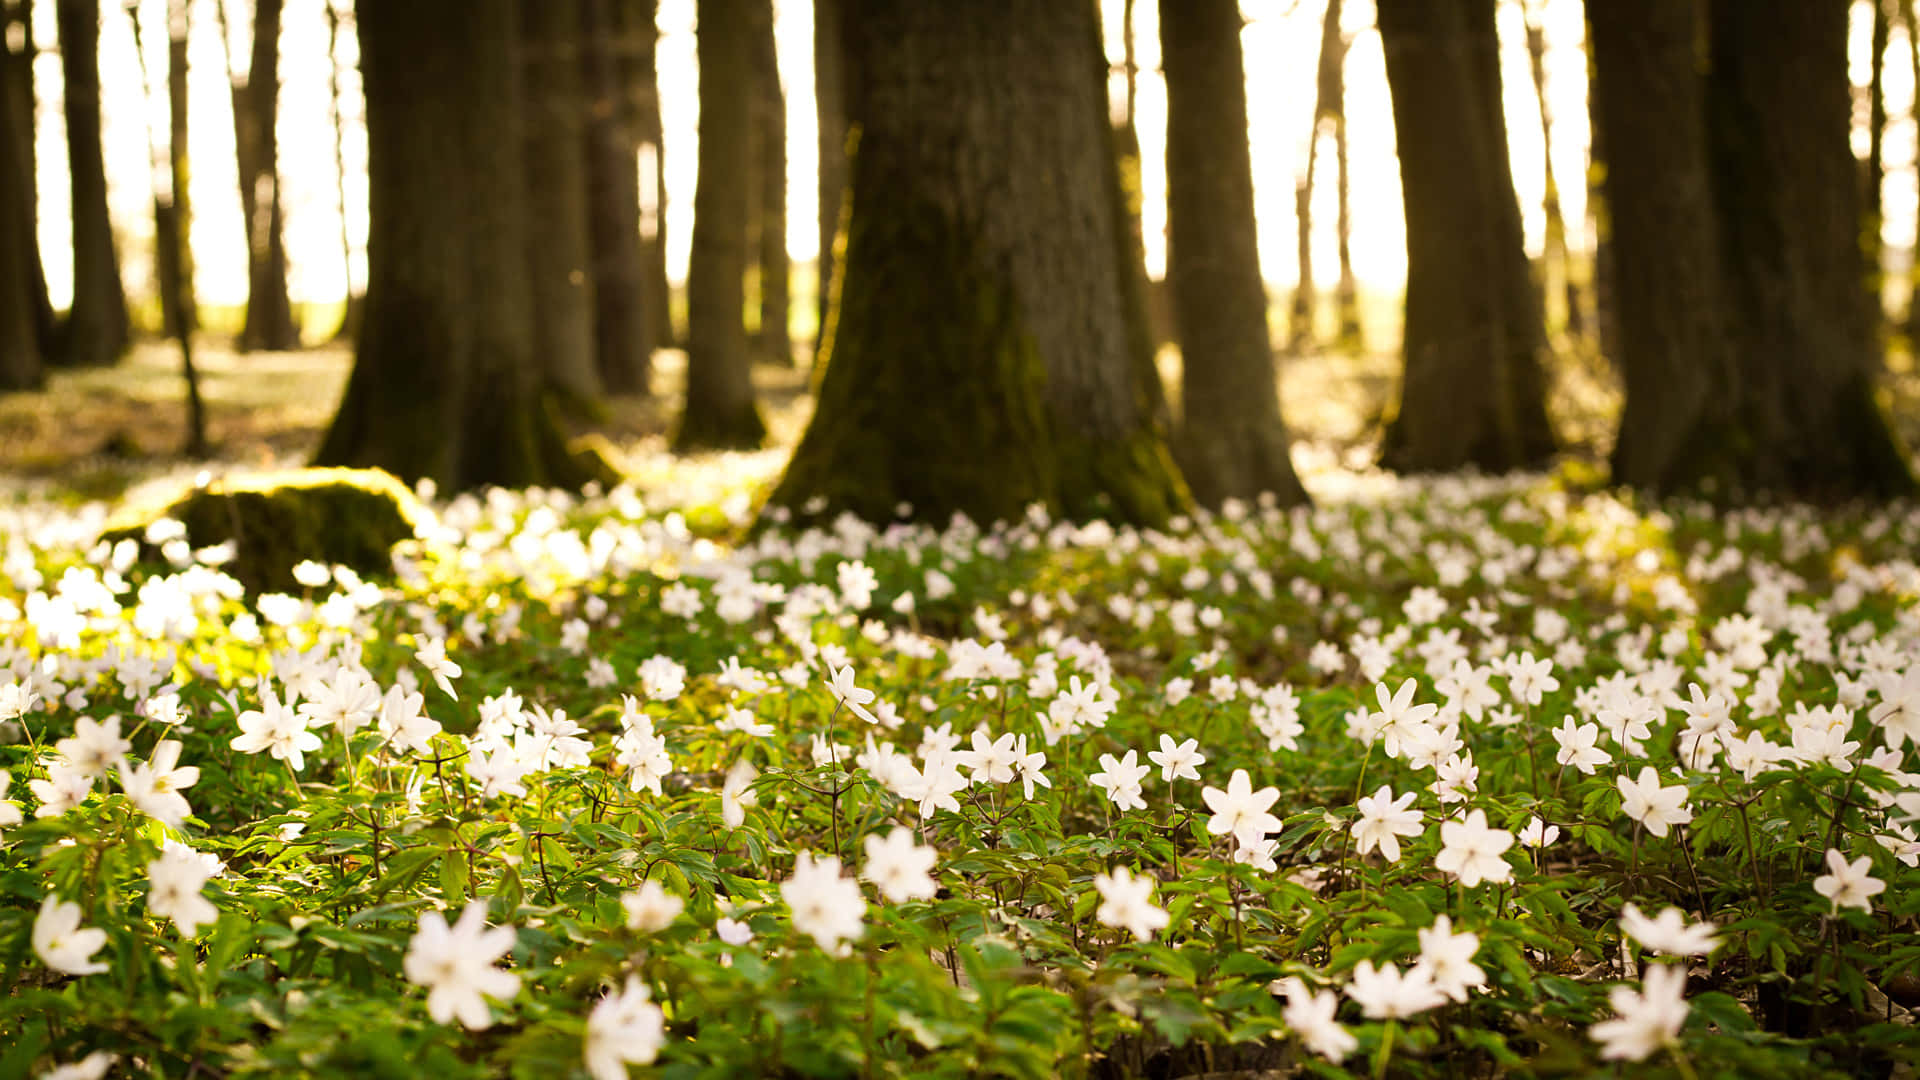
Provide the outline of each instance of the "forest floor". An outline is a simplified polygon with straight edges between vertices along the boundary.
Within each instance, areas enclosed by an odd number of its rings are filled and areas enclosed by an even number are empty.
[[[224,343],[205,339],[195,347],[214,458],[202,463],[184,457],[186,411],[177,351],[168,343],[145,342],[114,368],[54,372],[43,391],[0,395],[0,492],[111,499],[142,483],[204,468],[275,468],[302,464],[316,449],[344,389],[351,364],[350,348],[336,344],[287,353],[238,354]],[[1371,460],[1398,374],[1398,357],[1388,352],[1353,354],[1326,352],[1286,358],[1282,370],[1283,410],[1297,444],[1314,446],[1332,462],[1357,467]],[[1575,456],[1603,460],[1619,408],[1619,384],[1603,363],[1563,350],[1551,405],[1559,432]],[[664,349],[656,355],[652,397],[615,399],[602,421],[582,429],[604,433],[636,463],[664,454],[684,383],[684,352]],[[759,366],[754,373],[771,434],[766,470],[774,470],[804,429],[813,408],[806,362],[810,346],[799,347],[800,367]],[[1891,403],[1908,447],[1920,446],[1920,369],[1901,351],[1889,358]],[[1159,363],[1175,413],[1179,406],[1178,350],[1164,349]]]

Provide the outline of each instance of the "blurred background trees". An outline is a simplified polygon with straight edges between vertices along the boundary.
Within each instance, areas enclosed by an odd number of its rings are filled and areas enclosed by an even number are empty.
[[[1617,483],[1724,498],[1885,496],[1913,490],[1912,465],[1887,390],[1912,380],[1913,253],[1920,226],[1914,90],[1920,71],[1911,0],[1305,0],[1301,3],[986,0],[948,13],[893,0],[489,0],[473,5],[291,0],[0,0],[0,387],[18,392],[117,362],[140,336],[171,335],[191,393],[200,393],[195,362],[351,341],[351,377],[317,459],[373,465],[456,489],[492,483],[575,485],[600,472],[569,440],[634,422],[686,451],[760,446],[769,436],[769,384],[813,391],[818,403],[776,502],[923,516],[1018,513],[1028,501],[1146,521],[1263,492],[1303,500],[1281,407],[1284,368],[1291,412],[1305,394],[1362,388],[1377,410],[1357,437],[1399,471],[1538,468],[1563,449],[1609,459]],[[429,16],[456,13],[462,29],[428,41]]]

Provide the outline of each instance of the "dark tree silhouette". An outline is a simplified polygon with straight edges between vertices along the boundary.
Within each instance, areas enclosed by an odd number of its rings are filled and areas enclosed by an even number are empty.
[[[1286,504],[1307,499],[1289,459],[1289,441],[1277,401],[1277,376],[1267,322],[1268,301],[1258,261],[1238,0],[1161,0],[1159,26],[1168,97],[1167,167],[1170,238],[1167,273],[1183,360],[1183,417],[1176,448],[1182,470],[1198,502],[1217,507],[1224,499],[1273,492]]]
[[[816,365],[824,353],[835,274],[840,254],[838,250],[848,175],[848,127],[845,96],[843,0],[814,0],[814,64],[818,151],[818,212],[819,246],[817,261],[817,327],[814,345]]]
[[[753,9],[758,0],[702,0],[697,4],[700,111],[698,180],[695,197],[695,216],[687,283],[689,328],[685,404],[673,442],[677,450],[756,447],[766,432],[755,400],[743,313],[750,199],[751,98],[755,90],[753,74]]]
[[[445,491],[491,484],[577,486],[588,476],[567,450],[536,351],[532,293],[528,280],[518,6],[514,0],[361,0],[357,7],[369,144],[369,277],[364,321],[345,397],[318,454],[317,464],[382,467],[409,482],[431,478]]]
[[[73,262],[73,291],[62,344],[62,363],[80,366],[107,365],[117,360],[127,345],[129,332],[128,315],[109,214],[103,152],[98,47],[100,12],[98,0],[60,0],[55,9],[64,80],[70,185]]]
[[[587,214],[595,352],[600,380],[609,393],[643,395],[649,392],[653,338],[645,304],[644,269],[640,244],[636,119],[621,51],[634,47],[624,12],[629,0],[585,0],[582,66],[589,105],[586,124]]]
[[[190,198],[189,121],[189,43],[192,7],[189,0],[167,0],[168,65],[166,75],[169,122],[168,159],[169,175],[168,196],[158,213],[166,220],[156,228],[156,256],[165,335],[183,339],[199,328],[191,238],[192,214]]]
[[[277,113],[279,82],[279,47],[282,0],[256,0],[249,68],[242,75],[232,56],[226,0],[217,4],[222,38],[229,48],[228,62],[240,195],[247,248],[249,292],[239,344],[241,351],[283,351],[299,347],[299,332],[288,291],[287,266],[278,165]]]
[[[1403,471],[1447,471],[1471,466],[1493,472],[1542,465],[1556,448],[1545,409],[1544,332],[1538,294],[1531,278],[1508,156],[1498,65],[1494,0],[1378,0],[1378,18],[1393,106],[1409,249],[1401,403],[1385,434],[1382,464]]]
[[[858,128],[846,239],[817,412],[772,500],[775,505],[888,518],[904,500],[921,519],[943,521],[960,510],[980,519],[1012,518],[1036,502],[1070,515],[1159,523],[1189,498],[1156,421],[1159,403],[1141,296],[1128,267],[1117,169],[1104,92],[1106,73],[1091,5],[1030,0],[931,5],[913,0],[858,0],[845,5],[849,115]]]
[[[0,98],[10,99],[16,111],[14,131],[18,140],[16,151],[20,156],[24,189],[23,208],[26,218],[22,236],[28,238],[29,286],[37,342],[44,358],[51,363],[63,363],[64,352],[58,339],[56,319],[49,297],[43,259],[37,243],[38,205],[36,136],[37,106],[32,70],[37,51],[33,26],[33,3],[29,0],[0,0],[0,31],[5,34],[6,47],[17,41],[19,48],[8,70],[17,83],[10,95],[0,93]]]
[[[13,70],[21,60],[0,40],[0,219],[9,226],[0,241],[0,391],[37,387],[44,377],[41,347],[37,329],[33,289],[34,231],[26,226],[30,219],[22,133],[17,130],[23,111],[16,100],[21,85]]]
[[[529,280],[532,293],[536,355],[542,356],[550,390],[572,411],[587,413],[597,407],[604,393],[596,362],[595,289],[592,274],[586,132],[589,103],[580,71],[584,27],[578,3],[520,3],[525,100],[524,151],[528,221],[526,233]]]
[[[790,328],[791,264],[786,241],[787,175],[785,101],[778,64],[772,0],[758,0],[753,14],[754,38],[752,49],[755,92],[751,108],[752,141],[751,157],[755,191],[750,198],[750,256],[756,268],[759,331],[756,344],[760,354],[773,364],[790,367],[795,363]]]

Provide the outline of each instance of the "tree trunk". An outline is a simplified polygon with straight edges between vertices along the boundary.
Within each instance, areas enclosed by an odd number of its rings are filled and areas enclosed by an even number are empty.
[[[1862,247],[1866,270],[1866,286],[1870,300],[1869,308],[1877,347],[1886,317],[1884,294],[1884,253],[1881,234],[1883,219],[1883,190],[1885,181],[1884,140],[1888,119],[1883,78],[1891,28],[1888,7],[1895,0],[1874,0],[1871,35],[1872,63],[1867,95],[1869,106],[1869,152],[1863,167],[1864,220],[1862,226]]]
[[[814,61],[818,151],[818,197],[819,249],[817,259],[817,328],[814,345],[816,370],[825,354],[836,269],[839,263],[847,183],[849,130],[844,80],[845,51],[842,0],[814,0]]]
[[[595,350],[601,382],[608,393],[642,395],[649,393],[652,346],[644,303],[644,281],[640,250],[638,176],[634,111],[622,67],[624,51],[635,47],[624,20],[615,17],[624,0],[586,0],[583,66],[586,91],[591,100],[586,129],[587,192]]]
[[[0,240],[0,391],[35,388],[43,381],[43,359],[36,321],[33,268],[37,247],[33,229],[20,227],[30,218],[23,133],[18,130],[23,112],[17,100],[22,85],[14,67],[23,61],[0,39],[0,212],[11,225]]]
[[[753,225],[750,239],[757,269],[759,332],[757,346],[769,362],[786,368],[795,365],[790,328],[790,262],[786,241],[787,176],[785,102],[778,64],[772,0],[754,0],[752,53],[755,94],[752,105],[752,159],[756,190],[752,197]]]
[[[73,260],[73,293],[63,341],[62,363],[75,366],[101,366],[116,362],[128,343],[128,316],[109,213],[103,153],[98,47],[100,16],[98,0],[61,0],[55,7],[65,89],[65,111],[68,139]]]
[[[758,447],[766,431],[754,397],[751,358],[744,323],[749,204],[755,194],[750,186],[754,52],[753,8],[760,0],[698,0],[697,10],[700,112],[695,217],[687,282],[689,321],[685,404],[673,444],[676,451]]]
[[[1342,33],[1331,61],[1323,52],[1320,71],[1322,88],[1333,127],[1335,147],[1337,210],[1336,228],[1339,275],[1336,285],[1337,345],[1342,351],[1357,355],[1365,351],[1365,341],[1359,306],[1357,281],[1351,257],[1351,214],[1348,128],[1344,97],[1344,62],[1352,40]],[[1331,0],[1332,6],[1339,7],[1339,0]]]
[[[1740,488],[1823,498],[1904,493],[1915,488],[1909,465],[1875,397],[1880,367],[1869,301],[1862,289],[1860,186],[1850,143],[1851,95],[1847,59],[1848,3],[1844,0],[1745,0],[1710,5],[1710,71],[1707,83],[1709,157],[1738,363],[1743,438],[1727,448]]]
[[[1105,71],[1091,5],[1015,0],[949,5],[903,0],[860,0],[847,6],[851,115],[861,132],[852,165],[850,214],[827,363],[816,414],[772,500],[776,505],[887,520],[904,500],[916,518],[943,522],[958,511],[980,520],[1012,519],[1036,502],[1069,516],[1158,523],[1184,507],[1188,495],[1154,419],[1157,386],[1139,291],[1130,285],[1118,175],[1104,92]]]
[[[1733,389],[1737,382],[1723,295],[1721,259],[1707,156],[1705,103],[1696,60],[1700,47],[1696,7],[1670,0],[1589,0],[1587,5],[1597,136],[1621,150],[1609,156],[1604,176],[1611,248],[1620,265],[1633,268],[1606,283],[1616,303],[1625,404],[1611,461],[1616,482],[1658,491],[1688,490],[1736,478]]]
[[[1408,239],[1408,277],[1404,344],[1405,370],[1400,408],[1386,431],[1382,463],[1400,471],[1447,471],[1468,467],[1496,472],[1542,465],[1556,448],[1545,410],[1544,337],[1538,293],[1531,278],[1509,164],[1500,89],[1494,0],[1379,0],[1378,15],[1395,121]]]
[[[512,0],[360,0],[356,13],[361,45],[369,156],[369,275],[365,319],[345,397],[319,452],[317,464],[382,467],[409,482],[430,478],[444,491],[487,485],[578,487],[588,475],[568,454],[535,350],[533,304],[528,272],[517,4]]]
[[[636,174],[636,186],[641,194],[640,245],[643,303],[649,347],[674,346],[683,342],[683,335],[675,328],[671,286],[667,273],[667,193],[663,122],[657,72],[656,0],[621,0],[622,35],[633,42],[632,50],[623,54],[622,79],[631,102],[640,151],[636,159],[650,162],[650,169],[643,164]]]
[[[1564,304],[1564,330],[1570,334],[1574,332],[1580,316],[1577,288],[1571,266],[1559,187],[1553,160],[1553,120],[1548,93],[1545,60],[1545,28],[1540,20],[1542,0],[1525,0],[1522,6],[1532,84],[1534,88],[1542,135],[1542,157],[1544,184],[1542,203],[1544,226],[1541,281],[1543,297],[1550,298],[1557,291]]]
[[[287,286],[287,262],[278,171],[277,113],[279,81],[278,69],[282,0],[256,0],[249,68],[244,78],[230,69],[240,194],[246,231],[249,292],[239,344],[241,351],[284,351],[299,348],[300,340]],[[225,0],[221,0],[222,35],[225,39]]]
[[[1344,155],[1343,61],[1346,44],[1340,28],[1342,0],[1328,0],[1323,14],[1321,42],[1316,75],[1316,96],[1307,145],[1307,166],[1303,179],[1295,185],[1298,281],[1289,312],[1289,351],[1300,352],[1311,350],[1317,337],[1314,325],[1317,299],[1312,260],[1312,195],[1316,181],[1319,140],[1324,123],[1332,119],[1339,141],[1338,151],[1342,156],[1340,184],[1345,185]],[[1342,284],[1349,284],[1350,260],[1345,251],[1346,238],[1343,233]],[[1343,200],[1340,212],[1344,231],[1347,208]],[[1343,185],[1341,199],[1346,198]]]
[[[179,246],[171,252],[159,252],[159,288],[162,295],[164,335],[178,337],[198,329],[191,236],[192,216],[189,190],[189,156],[188,41],[190,34],[191,6],[189,0],[167,0],[169,137],[168,152],[171,197],[168,210],[171,241]]]
[[[1267,322],[1267,299],[1258,261],[1238,0],[1161,0],[1159,27],[1168,98],[1167,166],[1170,237],[1168,277],[1183,360],[1183,420],[1175,450],[1197,502],[1216,508],[1227,498],[1249,499],[1271,491],[1286,505],[1307,499],[1290,461],[1288,436],[1278,407],[1277,376]]]
[[[351,239],[347,220],[346,163],[345,151],[346,125],[342,104],[341,73],[342,65],[338,49],[342,21],[335,0],[323,0],[328,30],[327,54],[329,66],[329,88],[337,201],[340,209],[340,234],[345,296],[341,320],[333,339],[351,341],[356,338],[362,315],[364,294],[355,286]]]
[[[551,392],[575,415],[589,415],[600,405],[604,392],[596,363],[595,300],[589,227],[586,130],[589,102],[580,72],[584,37],[578,4],[562,2],[523,2],[520,6],[525,82],[525,159],[528,220],[528,268],[533,307],[536,354],[543,358]]]
[[[0,8],[0,30],[6,33],[8,42],[16,32],[22,45],[9,69],[17,84],[11,99],[17,111],[15,121],[24,187],[22,203],[26,217],[24,236],[29,239],[29,285],[36,339],[43,357],[54,363],[60,362],[62,352],[55,315],[49,297],[44,265],[37,238],[38,206],[36,134],[37,124],[37,102],[33,80],[33,66],[37,53],[33,31],[33,3],[29,0],[6,0]]]

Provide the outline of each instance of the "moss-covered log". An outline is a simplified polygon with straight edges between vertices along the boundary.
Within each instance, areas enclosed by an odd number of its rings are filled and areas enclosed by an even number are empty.
[[[960,511],[982,520],[1012,518],[1034,502],[1072,516],[1160,523],[1189,499],[1155,418],[1157,384],[1140,342],[1139,294],[1127,287],[1117,178],[1091,6],[1028,0],[944,6],[897,0],[863,0],[846,5],[850,114],[856,129],[846,241],[815,416],[772,501],[799,510],[813,503],[884,520],[904,501],[916,517],[938,521]]]
[[[408,489],[385,471],[323,468],[224,479],[192,490],[155,508],[127,510],[113,520],[102,534],[109,543],[131,538],[143,542],[150,523],[168,518],[184,524],[188,543],[196,548],[234,542],[236,554],[223,569],[254,592],[296,589],[291,568],[305,560],[348,567],[371,579],[392,575],[391,549],[414,535],[428,515]]]

